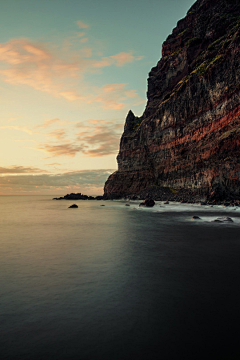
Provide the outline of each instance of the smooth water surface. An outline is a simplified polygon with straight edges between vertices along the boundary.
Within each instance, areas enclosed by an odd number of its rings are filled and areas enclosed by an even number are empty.
[[[47,196],[0,196],[0,302],[0,359],[49,360],[72,359],[80,360],[165,359],[239,359],[240,354],[239,337],[240,305],[240,291],[239,287],[240,273],[239,253],[240,247],[240,210],[178,205],[157,205],[152,209],[141,209],[136,202],[127,207],[120,201],[77,201],[79,209],[67,209],[74,201],[53,201]],[[210,222],[216,217],[228,215],[235,221],[231,224],[222,224]],[[193,215],[199,215],[203,220],[191,221]]]

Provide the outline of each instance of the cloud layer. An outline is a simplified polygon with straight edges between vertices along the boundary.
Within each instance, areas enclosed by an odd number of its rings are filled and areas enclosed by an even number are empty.
[[[103,194],[103,186],[108,177],[114,170],[110,169],[111,170],[88,170],[76,172],[69,172],[62,174],[53,175],[49,174],[33,175],[29,175],[7,176],[9,175],[0,176],[0,194],[12,194],[10,193],[21,194],[34,193],[55,195],[56,194],[60,194],[64,195],[69,192],[80,192],[88,194]]]
[[[28,167],[13,165],[14,166],[6,167],[0,167],[0,174],[22,174],[29,173],[33,174],[38,173],[45,173],[48,171],[44,170],[34,167]]]
[[[22,194],[35,193],[64,194],[68,192],[83,192],[91,194],[102,194],[103,186],[108,176],[113,170],[94,170],[71,172],[67,171],[81,164],[80,168],[98,166],[114,167],[115,161],[110,155],[116,156],[123,127],[122,109],[127,111],[131,105],[139,104],[142,100],[136,91],[122,80],[120,68],[126,66],[129,71],[134,63],[142,59],[129,49],[121,49],[111,52],[107,49],[104,41],[93,38],[93,31],[85,21],[79,20],[74,24],[75,29],[69,31],[64,40],[53,34],[55,40],[39,41],[28,38],[13,38],[0,44],[0,79],[3,88],[7,90],[5,95],[6,101],[5,112],[1,120],[0,129],[4,134],[2,145],[5,158],[5,164],[17,164],[12,166],[0,166],[0,194]],[[27,162],[36,166],[21,166]],[[66,171],[60,174],[51,174],[57,171]],[[68,160],[76,156],[75,162]],[[39,92],[43,92],[45,96],[39,96]],[[97,118],[89,119],[92,115]]]
[[[72,157],[79,153],[86,155],[84,156],[96,157],[109,155],[117,153],[123,125],[115,120],[109,121],[92,119],[85,123],[80,122],[75,125],[75,139],[71,141],[67,140],[67,132],[63,129],[57,129],[47,134],[48,137],[55,138],[55,142],[42,143],[37,147],[46,153],[51,157],[65,156]]]
[[[39,91],[45,92],[55,97],[62,98],[68,101],[76,101],[90,104],[94,103],[98,103],[106,109],[119,110],[123,108],[126,100],[132,97],[132,93],[136,97],[138,96],[135,90],[127,90],[127,84],[108,84],[98,87],[86,81],[87,75],[95,72],[110,66],[121,67],[132,62],[141,60],[142,56],[134,56],[132,52],[121,52],[107,57],[97,55],[93,48],[88,47],[86,48],[84,44],[89,40],[82,31],[76,35],[75,40],[78,39],[79,49],[74,51],[70,49],[61,48],[53,44],[34,41],[24,38],[12,39],[5,43],[0,43],[0,76],[3,81],[15,86],[25,85]],[[89,26],[80,20],[76,24],[81,28],[87,30]]]

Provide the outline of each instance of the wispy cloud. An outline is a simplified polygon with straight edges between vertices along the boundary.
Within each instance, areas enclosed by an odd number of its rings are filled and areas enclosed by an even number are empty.
[[[46,44],[38,43],[33,43],[26,39],[13,39],[4,44],[0,44],[0,62],[6,65],[1,67],[0,74],[5,81],[14,85],[27,85],[37,90],[47,92],[55,96],[59,96],[62,89],[61,81],[65,78],[77,77],[80,70],[85,68],[87,64],[84,64],[84,59],[65,61],[47,48]]]
[[[80,38],[80,43],[84,43],[88,42],[88,38],[82,38],[81,40]]]
[[[121,52],[121,53],[111,56],[112,59],[114,59],[116,66],[120,67],[128,63],[133,63],[131,62],[142,60],[143,58],[143,56],[133,56],[131,52],[129,53],[125,52]]]
[[[87,96],[81,96],[75,91],[61,91],[59,94],[67,100],[70,101],[80,100],[81,101],[87,101],[89,97]]]
[[[63,129],[57,129],[47,134],[49,136],[55,138],[59,140],[63,140],[64,139],[66,135],[66,131]]]
[[[16,174],[31,173],[35,174],[36,173],[47,173],[48,171],[40,169],[35,167],[29,166],[29,167],[13,165],[14,166],[6,167],[0,167],[0,174]]]
[[[48,166],[61,166],[61,163],[57,163],[56,162],[52,163],[46,165]]]
[[[59,118],[55,118],[53,119],[45,120],[43,124],[37,126],[37,128],[46,128],[51,126],[52,125],[60,122],[60,119]]]
[[[101,103],[104,109],[111,109],[118,110],[122,109],[126,106],[126,102],[129,98],[138,97],[137,93],[133,90],[130,91],[126,89],[127,85],[128,84],[121,83],[123,84],[107,84],[102,87],[98,90],[98,95],[89,100],[89,103],[97,102]]]
[[[78,34],[77,32],[77,37],[81,37],[85,36],[86,33],[84,32],[79,32]]]
[[[127,90],[127,84],[107,84],[102,87],[93,86],[84,79],[88,73],[92,74],[100,69],[113,65],[119,67],[139,60],[143,57],[133,55],[132,52],[123,52],[107,57],[97,55],[93,58],[94,49],[88,47],[84,47],[77,51],[65,50],[58,48],[54,45],[31,41],[27,39],[21,38],[19,39],[13,39],[5,43],[0,44],[0,75],[3,80],[8,83],[17,86],[23,85],[31,87],[36,90],[48,93],[53,96],[63,98],[68,101],[76,101],[91,104],[98,103],[106,109],[119,110],[123,109],[125,101],[130,97],[139,97],[135,90]],[[87,29],[88,26],[80,21],[78,25]],[[87,42],[87,36],[80,39],[82,43]]]
[[[111,121],[92,119],[85,123],[79,122],[75,124],[75,128],[78,130],[75,134],[75,139],[71,141],[66,141],[65,138],[67,135],[66,130],[62,129],[58,129],[46,135],[53,137],[58,141],[54,143],[43,143],[38,146],[38,149],[43,151],[51,157],[58,157],[62,156],[73,157],[79,153],[86,155],[84,156],[95,157],[106,156],[117,153],[119,145],[120,133],[121,135],[123,129],[122,121],[120,123],[114,119]]]
[[[34,134],[34,132],[30,129],[28,127],[22,126],[12,126],[8,125],[10,126],[1,126],[0,128],[3,129],[15,130],[19,131],[24,132],[30,135]]]
[[[138,56],[138,57],[133,55],[132,52],[123,52],[107,57],[101,57],[103,58],[99,61],[95,61],[93,65],[98,68],[106,67],[108,66],[115,65],[119,67],[123,66],[128,63],[141,60],[143,58],[142,56]]]
[[[83,151],[84,149],[82,145],[78,145],[74,143],[67,142],[67,143],[60,144],[56,145],[46,144],[40,144],[38,148],[51,156],[62,156],[73,157],[79,152]]]
[[[76,23],[80,29],[85,29],[89,28],[89,25],[80,20],[76,22]]]
[[[79,142],[84,145],[83,153],[91,157],[95,157],[104,156],[112,154],[116,154],[118,150],[119,144],[120,135],[122,131],[122,124],[111,122],[103,122],[99,124],[95,123],[93,128],[86,131],[81,132],[77,133]]]

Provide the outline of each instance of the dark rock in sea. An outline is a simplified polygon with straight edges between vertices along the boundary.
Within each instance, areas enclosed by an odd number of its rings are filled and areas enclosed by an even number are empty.
[[[201,220],[201,218],[197,216],[194,216],[193,215],[192,220]]]
[[[139,198],[135,195],[133,195],[128,197],[130,198],[128,199],[133,200],[137,200]]]
[[[155,205],[155,201],[152,199],[145,199],[144,202],[140,203],[139,206],[142,207],[153,207]]]
[[[222,205],[222,206],[227,207],[231,206],[230,202],[228,202],[224,201]]]
[[[162,49],[162,57],[149,73],[147,94],[148,100],[144,113],[138,117],[130,110],[127,116],[117,158],[119,170],[109,176],[104,189],[104,199],[110,199],[135,195],[143,199],[150,197],[156,200],[192,202],[209,201],[217,206],[225,199],[229,201],[240,199],[240,81],[240,0],[197,0],[184,19],[180,20],[176,27],[163,44]]]
[[[229,217],[220,217],[214,220],[213,221],[213,222],[222,223],[233,223],[234,221]]]
[[[78,205],[74,204],[70,206],[68,207],[70,208],[78,208]]]

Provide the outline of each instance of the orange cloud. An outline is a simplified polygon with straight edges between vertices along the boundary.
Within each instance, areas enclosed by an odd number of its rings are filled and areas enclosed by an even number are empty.
[[[107,67],[113,64],[114,62],[111,58],[107,57],[103,57],[101,60],[97,61],[96,60],[93,64],[94,67],[99,68]]]
[[[14,65],[23,64],[23,63],[27,63],[30,61],[40,61],[48,59],[50,56],[46,50],[42,49],[31,44],[22,39],[16,39],[8,42],[4,44],[0,44],[0,61]]]
[[[85,48],[80,50],[78,54],[73,56],[74,53],[68,52],[69,61],[63,60],[66,54],[61,52],[61,57],[54,52],[49,50],[45,44],[39,43],[34,43],[26,39],[14,39],[0,45],[0,75],[4,81],[13,85],[27,85],[39,91],[46,92],[56,97],[61,97],[69,101],[76,101],[88,103],[101,103],[104,109],[120,110],[124,108],[125,102],[128,98],[137,97],[136,90],[127,90],[124,84],[107,84],[101,88],[92,86],[85,81],[84,86],[81,81],[84,75],[88,72],[95,72],[97,68],[102,68],[113,65],[117,66],[121,66],[134,61],[140,60],[140,57],[133,56],[132,53],[122,52],[118,54],[107,57],[103,57],[99,60],[92,60],[92,48]],[[81,87],[81,93],[77,89]],[[80,40],[85,41],[86,37]]]
[[[116,66],[118,66],[120,67],[126,64],[126,63],[130,63],[134,61],[138,61],[142,59],[144,57],[136,57],[132,55],[132,53],[121,52],[121,53],[111,56],[111,57],[115,62]]]
[[[99,61],[95,61],[93,65],[93,66],[97,68],[101,68],[113,65],[120,67],[126,65],[124,64],[130,63],[134,61],[138,61],[142,59],[144,57],[137,57],[133,56],[131,52],[127,53],[128,52],[123,52],[107,57],[101,57],[103,58]]]
[[[93,51],[92,50],[91,48],[84,48],[82,49],[81,50],[81,55],[85,58],[91,58],[92,56]]]
[[[39,128],[41,127],[42,128],[46,128],[56,123],[59,123],[60,121],[60,119],[56,118],[52,119],[43,121],[45,122],[41,125],[36,126]]]
[[[83,154],[93,157],[103,156],[117,153],[119,145],[119,141],[120,135],[122,131],[122,124],[119,124],[114,121],[113,122],[107,121],[94,121],[92,118],[89,123],[95,125],[88,129],[81,132],[77,133],[78,137],[78,142],[83,145]],[[79,123],[75,126],[79,127]]]
[[[80,29],[85,29],[89,28],[89,25],[80,20],[76,22],[76,23]]]
[[[44,173],[48,172],[48,171],[33,167],[28,167],[13,165],[14,166],[6,167],[0,167],[0,174],[13,174],[30,173]]]
[[[60,140],[64,139],[66,135],[66,133],[64,129],[57,129],[47,134],[49,136],[57,139]]]
[[[67,135],[65,129],[57,129],[46,135],[53,137],[57,140],[57,143],[47,143],[38,145],[38,149],[43,151],[53,157],[65,156],[69,157],[73,157],[79,153],[81,153],[87,156],[95,157],[104,156],[117,153],[119,145],[119,141],[123,128],[122,120],[120,124],[118,120],[114,119],[110,121],[91,119],[86,123],[79,122],[74,125],[78,130],[73,141],[66,141],[64,140]]]
[[[84,60],[68,62],[64,61],[52,53],[48,50],[46,50],[43,44],[32,44],[29,40],[23,39],[16,39],[0,45],[0,61],[8,65],[8,68],[5,67],[0,69],[0,74],[6,82],[15,85],[27,85],[32,87],[37,90],[48,92],[55,96],[58,96],[62,89],[61,78],[77,77],[80,70],[83,70],[86,65],[84,65]]]
[[[58,94],[67,100],[69,101],[82,100],[80,101],[84,100],[87,100],[87,97],[86,96],[82,96],[78,95],[79,94],[75,91],[63,91]]]
[[[77,92],[73,91],[68,91],[60,92],[60,95],[69,101],[75,101],[77,100],[84,101],[90,104],[96,103],[100,103],[104,109],[121,110],[126,106],[125,102],[129,99],[134,98],[138,98],[138,101],[142,101],[135,90],[127,90],[126,87],[129,84],[107,84],[99,88],[96,87],[92,89],[92,93],[85,96],[80,96]]]
[[[61,164],[59,163],[55,163],[57,162],[53,163],[47,164],[47,166],[61,166]]]
[[[127,84],[121,83],[123,84],[107,84],[100,88],[98,92],[100,93],[95,97],[89,100],[89,103],[95,102],[99,102],[102,103],[104,109],[109,109],[120,110],[124,108],[125,106],[125,101],[133,97],[134,91],[135,90],[130,91],[126,89]]]
[[[77,153],[82,151],[83,149],[84,148],[80,145],[73,144],[69,143],[63,143],[65,144],[55,145],[47,144],[43,144],[39,146],[39,149],[42,150],[48,154],[49,154],[52,156],[63,156],[74,157],[76,154]]]
[[[1,126],[0,128],[3,129],[7,129],[21,131],[29,134],[30,135],[34,134],[34,132],[30,129],[26,127],[22,126]]]
[[[80,41],[80,43],[86,43],[88,40],[88,38],[82,38]]]

